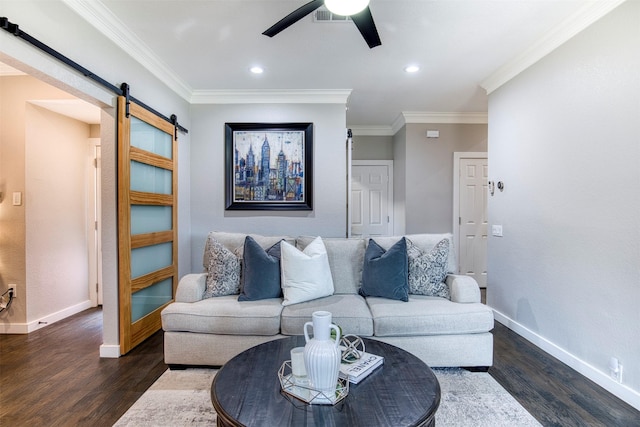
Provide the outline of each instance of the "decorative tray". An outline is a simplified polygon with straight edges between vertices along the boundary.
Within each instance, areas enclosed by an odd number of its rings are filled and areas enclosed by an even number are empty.
[[[348,395],[349,387],[349,381],[342,378],[338,378],[335,393],[329,394],[313,388],[308,385],[296,383],[291,368],[291,361],[287,360],[281,366],[278,372],[278,376],[281,386],[282,392],[308,404],[334,405],[342,400]]]

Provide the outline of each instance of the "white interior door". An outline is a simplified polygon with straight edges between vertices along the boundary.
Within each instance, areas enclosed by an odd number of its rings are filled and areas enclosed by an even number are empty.
[[[392,174],[390,162],[370,162],[374,164],[364,164],[365,161],[354,161],[352,166],[351,181],[351,236],[383,236],[392,234],[392,191],[391,178]]]
[[[458,240],[457,245],[459,257],[460,273],[473,277],[481,287],[486,287],[487,281],[487,239],[488,223],[487,219],[488,181],[488,162],[485,154],[484,158],[459,158],[458,169],[459,173],[458,196],[459,205],[458,216]]]

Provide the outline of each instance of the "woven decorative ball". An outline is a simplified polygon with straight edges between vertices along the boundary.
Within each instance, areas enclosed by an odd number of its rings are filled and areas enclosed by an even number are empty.
[[[347,334],[342,337],[339,344],[340,344],[342,351],[341,358],[342,362],[347,363],[353,363],[359,359],[365,351],[365,345],[363,340],[359,337],[355,335],[351,334]]]

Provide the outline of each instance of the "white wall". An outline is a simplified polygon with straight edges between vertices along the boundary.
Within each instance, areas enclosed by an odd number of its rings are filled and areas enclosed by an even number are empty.
[[[202,272],[202,255],[206,237],[209,231],[249,232],[268,235],[318,235],[329,237],[346,236],[346,121],[345,104],[228,104],[224,105],[193,105],[192,110],[191,184],[192,272]],[[313,211],[290,211],[280,212],[258,211],[225,211],[225,122],[254,122],[261,123],[310,122],[314,124],[313,160]]]
[[[2,2],[2,14],[26,32],[42,41],[116,86],[126,81],[130,86],[132,95],[167,116],[176,114],[181,125],[190,130],[190,120],[189,103],[167,87],[165,83],[146,69],[120,47],[105,37],[61,2],[47,2],[28,0]],[[118,352],[119,337],[117,311],[118,302],[117,279],[116,186],[115,113],[115,99],[113,94],[9,33],[0,30],[0,60],[103,108],[103,120],[101,128],[103,167],[102,171],[103,267],[104,302],[103,355],[113,355]],[[179,134],[178,174],[179,188],[179,275],[189,273],[191,260],[190,245],[190,201],[189,186],[190,174],[189,161],[190,155],[189,134]]]
[[[49,321],[49,316],[62,312],[77,312],[90,307],[89,290],[87,227],[88,202],[87,197],[89,180],[87,176],[89,125],[32,105],[27,105],[25,119],[25,168],[26,244],[27,324],[42,320]]]
[[[489,222],[504,226],[504,237],[489,239],[487,303],[497,311],[498,319],[640,409],[640,223],[637,218],[640,208],[640,2],[631,1],[625,3],[489,96],[489,168],[491,180],[504,181],[506,189],[489,199]],[[610,380],[608,365],[613,355],[624,365],[622,387]]]

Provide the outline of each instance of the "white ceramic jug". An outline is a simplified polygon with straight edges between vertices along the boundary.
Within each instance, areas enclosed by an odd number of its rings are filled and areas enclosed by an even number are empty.
[[[306,322],[304,326],[304,332],[306,343],[304,351],[304,360],[307,373],[311,387],[322,392],[327,398],[332,398],[335,392],[339,373],[341,354],[338,346],[340,339],[340,331],[338,327],[331,323],[332,315],[329,311],[317,311],[312,314],[312,322]],[[308,328],[313,326],[313,338],[309,339],[309,333]],[[331,339],[330,332],[333,328],[336,334],[335,340]]]

